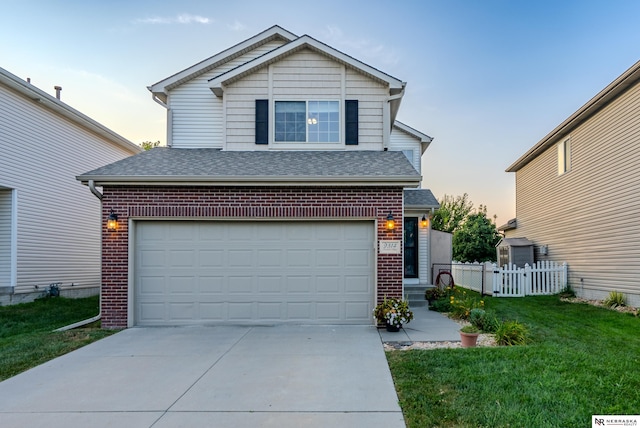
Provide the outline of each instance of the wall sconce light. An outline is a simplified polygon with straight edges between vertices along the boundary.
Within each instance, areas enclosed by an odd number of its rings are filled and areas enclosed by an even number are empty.
[[[393,230],[395,227],[395,221],[393,216],[391,212],[390,212],[386,218],[386,229],[391,230]]]
[[[421,224],[423,228],[426,228],[428,225],[428,221],[426,217],[427,216],[423,214],[421,221]]]
[[[117,230],[118,222],[118,218],[117,214],[114,213],[112,209],[111,210],[109,216],[107,220],[107,230],[110,231],[115,231]]]

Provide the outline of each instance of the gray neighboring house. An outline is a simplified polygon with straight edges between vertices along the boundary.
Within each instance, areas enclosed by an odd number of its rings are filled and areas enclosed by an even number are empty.
[[[637,193],[640,180],[640,60],[591,99],[512,164],[506,171],[515,173],[516,185],[516,217],[500,228],[507,238],[527,238],[534,242],[535,259],[569,263],[569,282],[579,296],[592,299],[604,299],[612,290],[623,292],[631,305],[640,307],[640,198]]]
[[[61,283],[61,294],[68,296],[83,296],[97,293],[101,282],[101,262],[100,201],[75,180],[75,176],[82,172],[141,152],[141,148],[26,81],[0,68],[0,305],[27,302],[42,295],[51,283]]]

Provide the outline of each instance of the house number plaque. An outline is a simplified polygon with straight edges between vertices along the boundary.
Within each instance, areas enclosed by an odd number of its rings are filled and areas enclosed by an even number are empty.
[[[401,254],[401,240],[380,240],[379,243],[379,254]]]

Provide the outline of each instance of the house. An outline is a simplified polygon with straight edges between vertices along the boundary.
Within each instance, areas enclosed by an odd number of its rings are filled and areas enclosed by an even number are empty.
[[[636,195],[640,180],[640,62],[637,62],[536,144],[509,167],[506,172],[514,172],[516,181],[516,218],[501,227],[507,237],[527,238],[534,243],[536,259],[567,262],[569,269],[569,283],[579,296],[590,299],[603,299],[613,290],[624,293],[632,306],[640,306],[640,250],[638,244],[640,237],[640,198]]]
[[[0,67],[0,305],[27,302],[43,295],[54,282],[61,294],[70,297],[97,294],[101,282],[100,203],[74,178],[77,174],[140,152],[139,147],[50,95]]]
[[[90,186],[102,186],[103,240],[102,324],[110,328],[144,325],[295,323],[345,324],[372,324],[374,304],[386,297],[402,297],[406,287],[426,287],[430,282],[428,213],[439,205],[429,190],[420,188],[420,158],[433,139],[396,120],[406,83],[308,36],[297,36],[276,25],[259,34],[149,87],[154,100],[167,110],[167,147],[157,148],[79,175],[78,180]],[[118,226],[107,228],[106,221],[113,211]]]

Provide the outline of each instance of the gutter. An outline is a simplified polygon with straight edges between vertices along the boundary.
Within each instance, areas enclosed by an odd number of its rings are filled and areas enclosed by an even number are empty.
[[[101,287],[100,285],[99,298],[99,313],[94,317],[77,322],[54,330],[54,332],[60,332],[69,330],[86,325],[92,323],[101,319],[102,299]],[[91,191],[98,199],[102,200],[103,195],[95,188],[95,184],[93,180],[89,180],[88,184]],[[99,247],[102,248],[102,245]],[[102,242],[102,236],[101,239]]]

